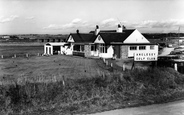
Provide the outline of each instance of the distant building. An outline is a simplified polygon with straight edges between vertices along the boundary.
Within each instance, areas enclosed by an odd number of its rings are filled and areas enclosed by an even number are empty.
[[[51,42],[64,42],[66,39],[68,35],[46,35],[48,34],[44,35],[37,36],[37,41],[40,42],[44,43]]]
[[[63,42],[64,41],[63,38],[40,38],[36,40],[39,42],[47,42],[45,43],[50,42]]]
[[[11,38],[9,37],[11,36],[2,36],[2,38],[7,39]]]

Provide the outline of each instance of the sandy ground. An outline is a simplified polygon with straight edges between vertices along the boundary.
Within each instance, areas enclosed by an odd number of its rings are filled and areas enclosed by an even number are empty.
[[[158,104],[146,106],[137,107],[122,109],[115,110],[109,111],[93,114],[90,115],[184,115],[184,101],[177,101],[175,102],[166,103],[162,104]]]

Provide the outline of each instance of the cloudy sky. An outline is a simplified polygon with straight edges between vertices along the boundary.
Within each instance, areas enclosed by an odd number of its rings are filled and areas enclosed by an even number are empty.
[[[89,32],[90,30],[94,30],[96,25],[99,25],[100,29],[116,29],[118,23],[120,23],[128,28],[136,28],[142,32],[157,32],[161,33],[168,32],[178,32],[179,29],[181,33],[184,32],[184,0],[0,0],[0,34],[68,34],[76,31],[77,28],[81,32]]]

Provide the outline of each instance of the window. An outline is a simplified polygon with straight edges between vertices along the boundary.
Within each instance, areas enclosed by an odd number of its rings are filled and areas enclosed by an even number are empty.
[[[91,45],[91,51],[96,51],[96,45]]]
[[[105,44],[101,44],[99,45],[100,53],[107,53],[107,46]]]
[[[84,50],[84,45],[74,45],[74,51],[76,51],[83,52]]]
[[[130,50],[137,50],[137,46],[130,46]]]
[[[154,50],[154,45],[150,45],[150,50]]]
[[[139,46],[139,50],[145,50],[146,48],[146,46]]]
[[[80,45],[80,51],[83,52],[84,50],[84,45]]]

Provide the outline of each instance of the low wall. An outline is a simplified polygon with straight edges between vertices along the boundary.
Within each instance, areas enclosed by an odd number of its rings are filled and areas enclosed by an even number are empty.
[[[73,51],[73,55],[76,56],[80,56],[85,57],[85,53],[83,52],[79,52]]]

